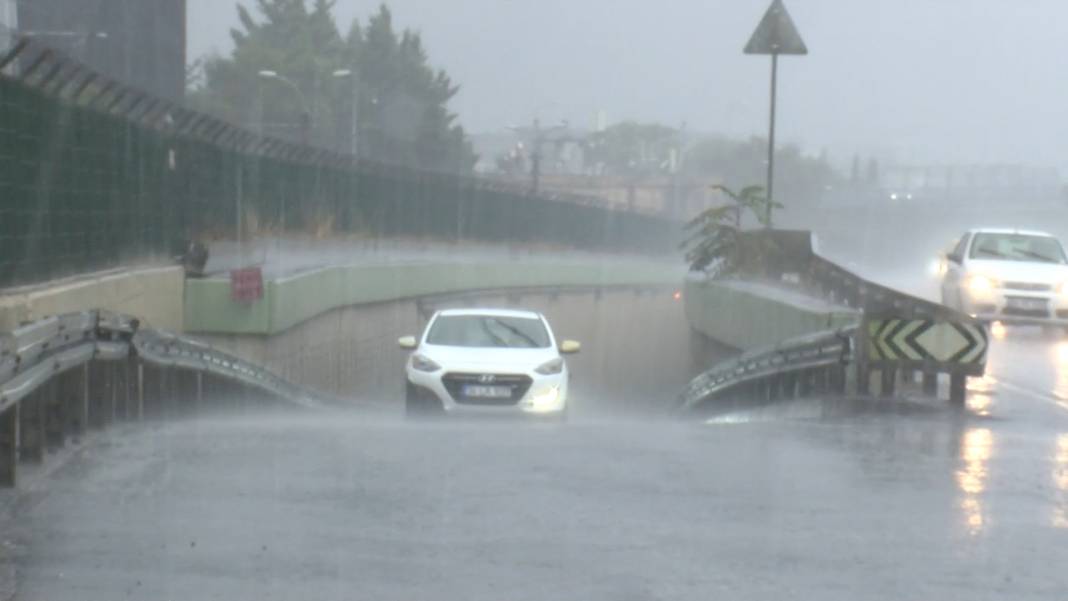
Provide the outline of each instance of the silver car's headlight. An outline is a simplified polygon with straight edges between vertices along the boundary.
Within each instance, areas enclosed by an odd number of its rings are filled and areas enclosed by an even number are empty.
[[[417,353],[412,355],[411,362],[413,369],[424,372],[435,372],[441,369],[441,366],[432,360],[423,355]]]
[[[542,375],[555,375],[561,373],[563,369],[564,363],[563,358],[558,357],[544,363],[538,367],[534,369],[535,372]]]

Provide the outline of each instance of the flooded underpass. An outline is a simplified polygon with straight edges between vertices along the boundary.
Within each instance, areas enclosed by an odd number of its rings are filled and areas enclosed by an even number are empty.
[[[817,590],[828,599],[969,598],[1052,598],[1065,588],[1062,564],[1068,556],[1068,421],[1057,399],[1058,343],[1024,331],[994,343],[989,378],[976,381],[968,409],[926,401],[801,401],[723,415],[712,421],[681,420],[663,410],[693,367],[688,346],[666,343],[687,333],[672,291],[618,291],[558,296],[533,294],[438,300],[432,306],[519,304],[545,312],[559,332],[585,341],[587,351],[574,359],[577,410],[569,424],[454,420],[426,423],[403,420],[397,401],[318,414],[292,413],[199,418],[138,429],[117,429],[96,439],[52,475],[46,491],[17,506],[8,543],[18,569],[20,599],[198,598],[445,599],[765,599]],[[1010,384],[1018,374],[1049,374],[1048,393],[1020,393]],[[1009,360],[1024,356],[1032,367]],[[400,378],[395,364],[386,375]]]

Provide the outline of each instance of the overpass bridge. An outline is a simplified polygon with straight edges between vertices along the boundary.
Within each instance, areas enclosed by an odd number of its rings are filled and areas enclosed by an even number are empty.
[[[37,239],[5,237],[0,279],[6,287],[1,303],[0,475],[19,484],[2,492],[0,564],[14,598],[83,599],[145,598],[610,599],[805,596],[848,599],[1051,597],[1063,590],[1063,537],[1068,524],[1066,343],[1027,329],[989,342],[982,374],[968,356],[888,357],[878,350],[904,320],[970,329],[971,321],[893,288],[922,289],[922,266],[882,287],[863,268],[813,252],[790,233],[774,274],[753,265],[746,281],[688,280],[668,252],[677,225],[612,213],[579,199],[532,198],[458,179],[364,165],[263,139],[176,109],[170,133],[157,107],[121,116],[130,100],[112,94],[93,104],[52,80],[47,62],[24,83],[0,82],[17,102],[56,103],[55,114],[90,129],[119,125],[140,152],[108,158],[115,173],[149,175],[108,191],[115,211],[79,214],[74,192],[24,188],[69,204],[38,203],[25,195],[16,216]],[[587,343],[574,362],[577,416],[569,425],[467,422],[407,423],[400,416],[398,335],[413,332],[431,309],[454,304],[523,305],[544,311],[560,331]],[[218,235],[203,279],[158,263],[165,237],[179,231]],[[262,255],[263,298],[233,300],[228,270],[261,261],[250,249],[273,239],[278,253]],[[836,253],[863,255],[851,208],[823,214]],[[141,206],[121,223],[137,236],[108,238],[135,199]],[[880,248],[896,248],[892,232],[883,232]],[[903,224],[917,216],[885,209]]]

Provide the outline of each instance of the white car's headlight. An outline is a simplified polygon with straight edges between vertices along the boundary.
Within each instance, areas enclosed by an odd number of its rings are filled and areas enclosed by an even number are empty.
[[[553,386],[540,391],[533,395],[527,404],[527,410],[536,413],[546,413],[560,411],[563,407],[564,400],[561,396],[560,390],[557,386]]]
[[[542,375],[553,375],[561,373],[563,369],[564,363],[563,358],[558,357],[546,362],[534,369],[535,372]]]
[[[999,283],[992,278],[979,274],[975,274],[967,277],[966,284],[969,292],[974,295],[986,295],[992,293],[995,289],[999,287]]]
[[[434,372],[440,370],[441,366],[432,360],[423,355],[417,353],[412,355],[411,362],[413,369],[424,372]]]

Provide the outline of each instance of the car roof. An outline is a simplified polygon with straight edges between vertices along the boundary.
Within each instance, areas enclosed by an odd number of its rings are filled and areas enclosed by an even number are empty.
[[[1037,236],[1055,238],[1052,234],[1040,231],[1019,229],[1007,228],[977,228],[970,230],[970,233],[977,234],[1015,234],[1033,236]]]
[[[480,315],[498,317],[509,317],[535,319],[540,319],[541,315],[537,312],[526,310],[483,308],[459,308],[438,311],[438,314],[442,316],[461,316]]]

